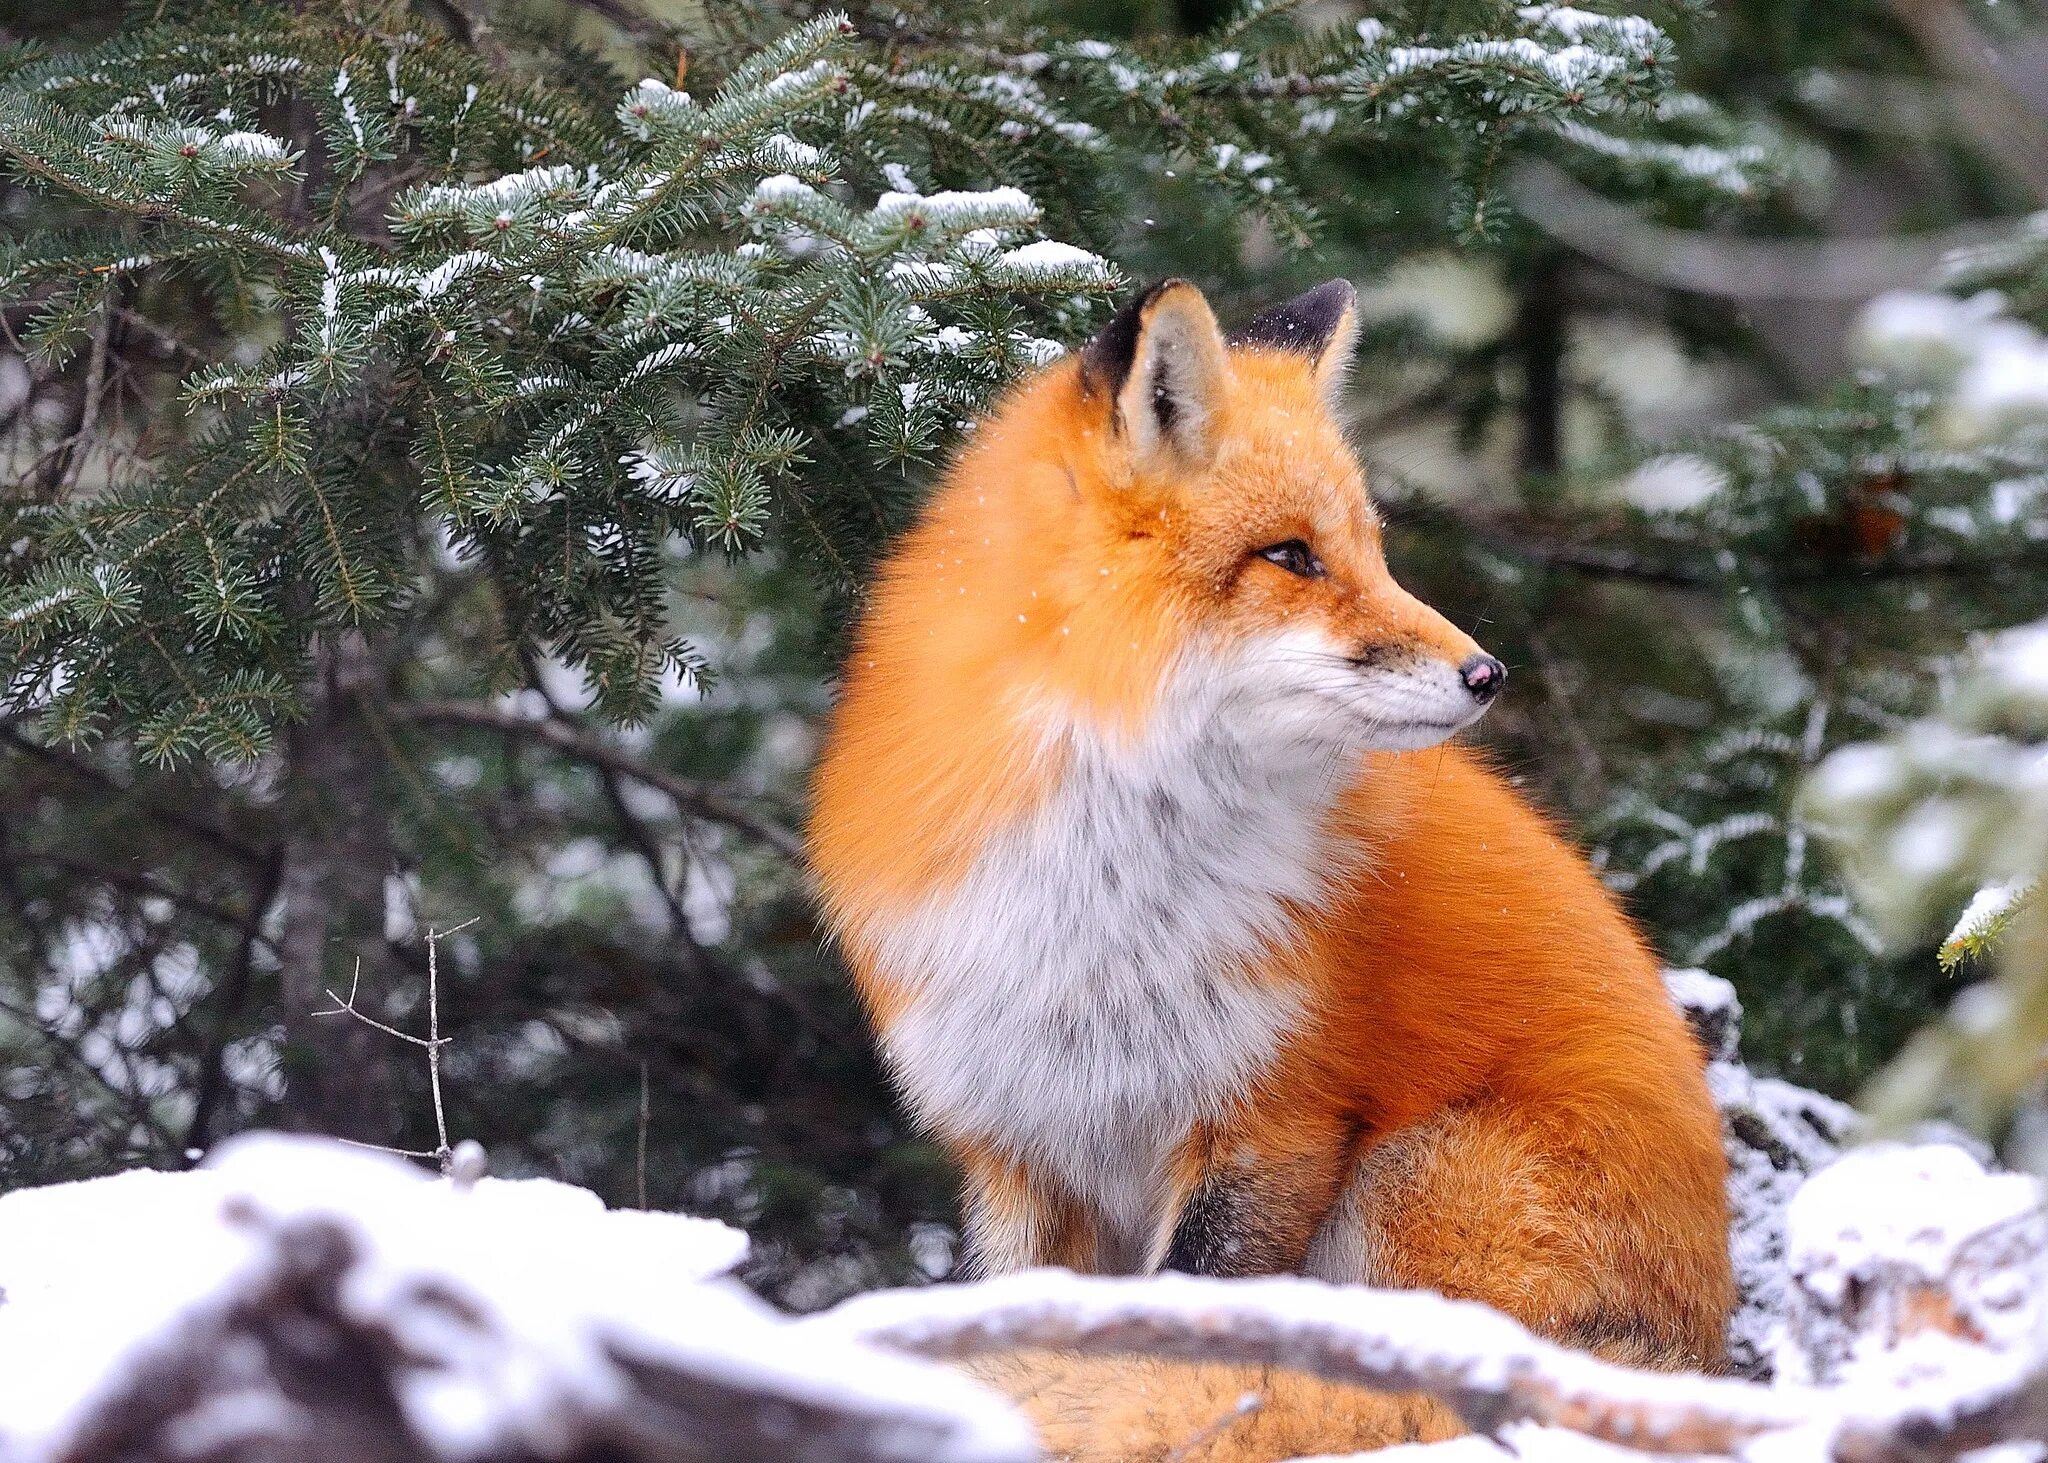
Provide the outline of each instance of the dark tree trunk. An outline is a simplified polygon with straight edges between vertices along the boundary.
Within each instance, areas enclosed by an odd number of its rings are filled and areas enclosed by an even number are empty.
[[[1525,475],[1552,476],[1562,467],[1563,360],[1567,346],[1568,283],[1562,254],[1545,253],[1534,262],[1524,285],[1515,341],[1523,370],[1522,429],[1519,466]]]
[[[407,1053],[393,1039],[348,1016],[314,1016],[335,1005],[326,992],[350,993],[360,959],[362,1004],[373,1011],[396,977],[383,940],[385,878],[393,867],[382,748],[366,718],[365,703],[377,687],[381,668],[361,634],[345,632],[325,638],[315,651],[315,674],[307,717],[289,736],[285,804],[289,822],[281,884],[282,917],[278,944],[287,1041],[284,1119],[293,1128],[376,1142],[392,1142],[394,1121],[390,1063]]]

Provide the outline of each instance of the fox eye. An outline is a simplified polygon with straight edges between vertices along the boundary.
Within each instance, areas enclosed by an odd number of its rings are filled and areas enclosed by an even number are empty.
[[[1257,550],[1256,555],[1296,576],[1306,578],[1319,578],[1325,576],[1326,568],[1304,540],[1291,539]]]

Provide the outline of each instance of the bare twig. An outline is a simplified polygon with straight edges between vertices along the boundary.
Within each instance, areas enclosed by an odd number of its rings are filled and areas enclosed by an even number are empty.
[[[441,1079],[441,1050],[451,1039],[440,1035],[438,987],[438,944],[441,939],[465,929],[478,922],[474,918],[448,930],[429,929],[424,937],[428,951],[428,1035],[423,1038],[398,1029],[363,1012],[356,1004],[362,961],[356,960],[350,991],[345,999],[329,988],[325,993],[335,1006],[309,1013],[314,1017],[349,1016],[386,1035],[426,1051],[437,1143],[431,1150],[413,1150],[347,1139],[341,1140],[355,1146],[409,1157],[435,1160],[445,1175],[452,1175],[455,1151],[448,1134]]]

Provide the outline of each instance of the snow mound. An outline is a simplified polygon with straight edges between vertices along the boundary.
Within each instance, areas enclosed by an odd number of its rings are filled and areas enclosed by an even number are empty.
[[[1708,1084],[1723,1119],[1723,1146],[1729,1165],[1730,1249],[1739,1298],[1728,1331],[1729,1363],[1738,1374],[1758,1379],[1771,1377],[1793,1301],[1786,1261],[1786,1212],[1792,1197],[1806,1178],[1834,1161],[1854,1131],[1858,1118],[1845,1104],[1782,1080],[1757,1076],[1740,1062],[1738,1049],[1742,1008],[1731,983],[1701,970],[1669,970],[1665,984],[1709,1057]]]
[[[818,1458],[981,1463],[1034,1457],[1028,1431],[1003,1403],[949,1373],[801,1331],[723,1275],[744,1255],[745,1237],[713,1221],[607,1209],[593,1194],[549,1181],[484,1182],[463,1190],[397,1160],[320,1140],[254,1136],[225,1145],[206,1169],[188,1174],[135,1173],[0,1198],[0,1463],[40,1463],[62,1457],[152,1456],[206,1459],[307,1456],[307,1440],[334,1441],[333,1457],[457,1459],[598,1456],[624,1461],[714,1454],[732,1462],[788,1458],[791,1436],[832,1441]]]
[[[2008,1352],[2029,1343],[2042,1323],[2043,1265],[2048,1253],[2048,1215],[2043,1215],[2039,1182],[2030,1175],[1988,1172],[1968,1151],[1954,1145],[1880,1143],[1857,1149],[1805,1183],[1787,1208],[1787,1266],[1796,1295],[1779,1371],[1789,1380],[1827,1383],[1874,1377],[1895,1387],[1951,1371],[1959,1347]]]

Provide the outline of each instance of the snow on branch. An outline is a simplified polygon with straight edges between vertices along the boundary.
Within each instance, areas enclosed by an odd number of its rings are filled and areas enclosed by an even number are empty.
[[[1426,1391],[1448,1404],[1474,1430],[1490,1433],[1517,1421],[1551,1425],[1652,1453],[1733,1455],[1760,1437],[1797,1427],[1815,1416],[1815,1398],[1729,1380],[1631,1371],[1541,1340],[1507,1317],[1481,1306],[1420,1292],[1336,1286],[1295,1276],[1230,1282],[1177,1275],[1123,1280],[1032,1271],[970,1286],[882,1292],[856,1298],[805,1324],[832,1335],[932,1357],[955,1359],[1032,1348],[1159,1355],[1189,1360],[1278,1365],[1341,1383],[1390,1392]]]
[[[833,1337],[951,1361],[1024,1349],[1146,1354],[1186,1360],[1279,1366],[1382,1392],[1427,1392],[1449,1405],[1473,1431],[1491,1436],[1516,1423],[1560,1429],[1647,1455],[1759,1457],[1780,1447],[1839,1463],[1937,1463],[1994,1443],[2029,1437],[2048,1403],[2048,1371],[2039,1358],[1976,1352],[1957,1375],[1916,1389],[1771,1387],[1736,1380],[1636,1371],[1543,1341],[1496,1312],[1425,1293],[1365,1290],[1288,1277],[1243,1282],[1171,1277],[1111,1279],[1033,1271],[977,1285],[879,1293],[857,1298],[803,1325]]]

